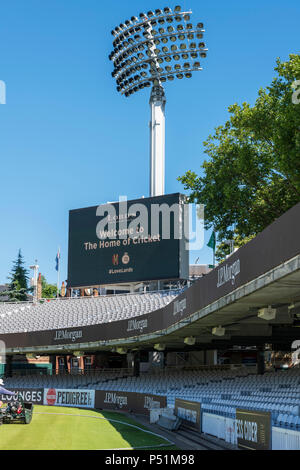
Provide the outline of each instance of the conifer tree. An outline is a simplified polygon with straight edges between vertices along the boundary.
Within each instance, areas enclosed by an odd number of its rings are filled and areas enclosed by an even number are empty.
[[[2,297],[8,297],[8,301],[12,302],[27,301],[27,295],[30,291],[30,288],[28,286],[28,280],[29,278],[27,269],[24,266],[25,263],[20,249],[18,253],[17,259],[14,261],[12,270],[10,276],[8,276],[9,281],[10,280],[7,291],[2,292],[0,295]]]

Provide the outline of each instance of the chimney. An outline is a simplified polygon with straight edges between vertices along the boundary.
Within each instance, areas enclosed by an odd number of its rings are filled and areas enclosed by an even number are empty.
[[[61,291],[61,296],[64,297],[66,296],[66,289],[64,281],[62,282]]]
[[[42,284],[41,273],[39,273],[37,283],[37,299],[41,299],[42,297]]]
[[[98,294],[98,289],[94,288],[93,291],[93,295],[94,297],[98,297],[99,293]]]

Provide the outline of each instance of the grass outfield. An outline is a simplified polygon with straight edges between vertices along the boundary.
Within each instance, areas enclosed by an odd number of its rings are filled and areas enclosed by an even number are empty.
[[[39,406],[35,406],[32,420],[29,425],[19,424],[5,424],[0,427],[0,450],[86,450],[119,449],[176,449],[162,437],[153,434],[143,426],[131,419],[119,413],[111,412],[101,412],[76,408],[70,408]]]

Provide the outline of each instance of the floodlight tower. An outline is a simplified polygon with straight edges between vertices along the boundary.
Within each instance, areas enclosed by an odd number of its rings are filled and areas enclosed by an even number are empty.
[[[192,78],[192,72],[202,70],[199,58],[205,58],[207,51],[203,38],[204,31],[202,22],[194,26],[190,21],[192,11],[183,12],[180,6],[176,6],[173,10],[168,7],[145,13],[140,13],[139,17],[134,16],[119,25],[111,32],[114,37],[113,45],[114,49],[108,58],[113,61],[114,67],[112,75],[116,80],[117,90],[127,97],[146,87],[152,87],[150,99],[151,116],[150,127],[150,196],[163,195],[165,190],[165,108],[166,100],[163,83],[177,79]]]

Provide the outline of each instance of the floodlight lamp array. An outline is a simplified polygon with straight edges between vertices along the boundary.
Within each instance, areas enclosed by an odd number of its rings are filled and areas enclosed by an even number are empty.
[[[193,73],[202,69],[201,63],[208,53],[203,38],[205,30],[202,22],[195,25],[191,23],[191,11],[185,12],[177,5],[173,10],[168,7],[140,14],[138,18],[134,16],[119,25],[111,32],[114,37],[113,45],[114,49],[109,56],[114,65],[112,76],[116,79],[117,90],[127,97],[146,87],[161,85],[166,82],[184,78],[191,78]]]

